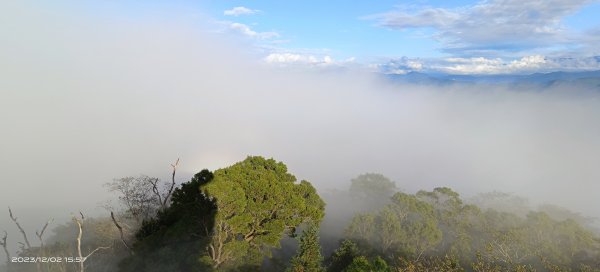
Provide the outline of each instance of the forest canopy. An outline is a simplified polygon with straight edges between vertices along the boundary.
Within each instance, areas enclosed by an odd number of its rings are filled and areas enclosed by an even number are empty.
[[[172,180],[168,181],[146,176],[118,178],[107,184],[107,189],[115,194],[119,204],[108,208],[110,216],[88,217],[82,212],[73,216],[73,221],[50,227],[52,234],[43,236],[50,221],[36,234],[40,243],[31,243],[25,231],[18,237],[5,234],[0,241],[7,257],[3,272],[39,271],[289,271],[293,272],[420,271],[600,271],[600,237],[592,224],[593,220],[561,207],[547,204],[534,209],[521,197],[499,192],[486,193],[470,199],[464,199],[451,188],[442,187],[410,193],[399,190],[395,182],[381,174],[369,173],[359,175],[348,183],[348,189],[331,192],[322,198],[309,181],[297,179],[282,162],[257,156],[251,156],[242,161],[216,171],[202,170],[186,182],[176,184],[177,161],[173,166]],[[80,256],[80,261],[48,263],[18,263],[13,258],[63,256]],[[6,245],[20,240],[24,241],[16,256],[11,256]],[[22,229],[11,208],[9,217]]]

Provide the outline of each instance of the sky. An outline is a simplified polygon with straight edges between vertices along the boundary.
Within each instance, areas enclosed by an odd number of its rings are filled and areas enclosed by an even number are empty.
[[[115,178],[144,174],[168,180],[173,161],[181,159],[177,182],[183,182],[202,169],[216,170],[240,161],[249,155],[259,155],[287,163],[290,172],[313,183],[320,192],[346,188],[353,177],[369,171],[384,174],[409,193],[447,185],[466,197],[495,190],[516,193],[539,203],[552,203],[600,218],[598,155],[600,151],[600,97],[597,91],[575,89],[565,85],[538,92],[501,86],[422,86],[391,84],[369,70],[372,64],[394,53],[381,51],[372,43],[383,42],[383,34],[394,36],[403,32],[377,26],[379,21],[363,18],[395,8],[374,6],[354,7],[335,21],[351,21],[356,27],[382,34],[382,39],[355,39],[374,48],[354,51],[335,48],[336,39],[321,43],[302,23],[311,24],[318,30],[318,19],[293,19],[313,9],[303,6],[284,14],[268,5],[243,5],[257,14],[234,15],[242,3],[214,2],[90,1],[0,1],[0,209],[0,230],[18,233],[5,214],[9,205],[31,233],[51,216],[59,222],[81,209],[85,213],[108,214],[99,206],[111,197],[103,185]],[[285,69],[276,54],[314,55],[294,64],[303,69]],[[405,62],[424,55],[440,64],[450,51],[424,49],[423,53],[406,56]],[[290,25],[254,21],[276,15]],[[271,43],[277,39],[290,39],[288,43]],[[451,58],[470,58],[452,52]],[[326,72],[328,68],[354,67]],[[330,29],[342,24],[330,23]]]
[[[245,36],[255,45],[261,48],[265,61],[282,65],[299,64],[348,66],[352,64],[367,66],[386,73],[404,74],[411,71],[459,74],[523,74],[539,72],[596,70],[600,69],[600,49],[597,45],[600,41],[600,2],[591,0],[546,0],[524,1],[516,0],[462,1],[354,1],[350,4],[346,1],[210,1],[199,3],[200,8],[213,19],[216,29]]]

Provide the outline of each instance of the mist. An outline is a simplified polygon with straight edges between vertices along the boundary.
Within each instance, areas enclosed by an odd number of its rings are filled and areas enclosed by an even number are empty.
[[[250,155],[259,155],[283,161],[298,178],[310,180],[320,192],[348,187],[350,178],[365,172],[378,172],[390,177],[402,190],[411,191],[447,186],[466,196],[495,190],[511,192],[528,197],[537,203],[553,203],[593,216],[600,216],[598,155],[600,151],[600,95],[597,91],[555,88],[541,91],[486,85],[439,87],[394,84],[365,69],[294,69],[267,66],[246,42],[210,31],[210,20],[198,10],[183,10],[175,4],[160,13],[149,4],[137,9],[130,3],[99,3],[61,2],[51,7],[40,2],[0,2],[0,181],[0,208],[11,206],[31,230],[50,217],[60,218],[81,210],[91,211],[110,197],[102,185],[114,178],[142,174],[168,179],[170,163],[181,157],[178,181],[183,182],[203,168],[214,169],[225,167]],[[6,217],[2,216],[0,229],[13,230]]]

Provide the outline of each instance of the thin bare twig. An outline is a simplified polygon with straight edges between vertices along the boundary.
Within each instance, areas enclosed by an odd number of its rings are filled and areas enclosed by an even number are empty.
[[[112,248],[110,246],[108,247],[99,247],[90,252],[87,256],[84,257],[83,261],[84,261],[88,258],[95,253],[100,250],[104,250]]]
[[[26,233],[19,223],[18,222],[16,217],[14,216],[10,207],[8,207],[10,217],[14,222],[22,234],[24,238],[25,244],[26,244],[28,249],[32,248],[31,247],[31,245],[28,240]]]
[[[118,223],[116,219],[115,218],[114,214],[111,210],[111,217],[113,222],[118,229],[120,233],[120,237],[122,242],[124,245],[130,252],[133,256],[134,253],[130,246],[127,243],[124,236],[123,229]]]

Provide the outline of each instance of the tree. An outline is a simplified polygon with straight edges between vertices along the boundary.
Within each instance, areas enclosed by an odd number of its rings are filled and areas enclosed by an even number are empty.
[[[79,268],[80,272],[84,272],[85,270],[85,261],[90,257],[100,250],[110,249],[110,246],[104,246],[98,247],[93,250],[90,252],[85,256],[83,256],[82,252],[81,241],[82,243],[83,230],[83,226],[85,218],[83,214],[83,213],[80,212],[80,218],[73,216],[73,221],[77,224],[78,228],[78,232],[76,240],[77,246],[77,252],[79,259]]]
[[[359,256],[354,258],[350,264],[343,272],[390,272],[391,270],[387,263],[381,257],[377,256],[371,260],[364,256]]]
[[[484,193],[479,194],[471,199],[470,202],[476,205],[483,210],[491,209],[502,212],[506,212],[514,214],[524,218],[531,209],[528,199],[510,193],[495,191],[492,192]]]
[[[349,240],[343,240],[339,248],[332,254],[330,258],[329,263],[327,270],[329,272],[341,272],[345,270],[353,261],[355,257],[359,256],[359,249],[357,245],[353,241]]]
[[[303,232],[300,239],[298,251],[297,255],[292,258],[291,263],[291,267],[290,272],[319,272],[324,271],[322,264],[323,258],[321,254],[321,248],[319,243],[318,228],[315,224],[310,224]]]
[[[214,174],[206,169],[198,173],[188,182],[183,183],[179,188],[175,188],[170,199],[171,203],[164,210],[160,210],[156,217],[144,221],[135,236],[137,241],[134,245],[135,254],[125,259],[120,265],[120,271],[187,271],[211,271],[211,265],[203,262],[202,257],[208,255],[206,250],[211,238],[216,208],[215,203],[200,191],[200,187],[212,181]]]
[[[306,180],[296,184],[296,178],[288,172],[285,164],[260,157],[249,157],[243,161],[226,168],[215,171],[214,180],[201,186],[202,191],[210,198],[215,200],[217,208],[212,240],[209,246],[209,255],[215,268],[235,260],[245,259],[246,263],[260,263],[261,257],[270,254],[270,249],[279,246],[279,242],[283,234],[294,235],[296,229],[302,222],[319,223],[324,215],[324,203],[318,195],[314,187]]]
[[[442,233],[438,227],[438,223],[432,205],[426,202],[419,200],[416,196],[398,192],[391,198],[392,203],[387,205],[379,211],[371,215],[360,214],[352,220],[352,224],[348,227],[347,234],[350,238],[366,242],[374,248],[379,248],[381,254],[388,255],[392,255],[396,253],[405,256],[411,256],[418,260],[425,252],[441,241]]]
[[[351,195],[360,200],[365,201],[364,205],[374,208],[378,208],[386,204],[390,196],[391,196],[398,190],[395,183],[388,178],[381,174],[373,173],[364,173],[351,180],[351,185],[349,190]]]
[[[464,204],[458,193],[447,187],[439,187],[430,192],[426,191],[419,191],[416,195],[419,199],[432,205],[438,222],[439,228],[443,230],[444,240],[437,246],[436,250],[457,256],[461,256],[461,260],[465,263],[473,261],[476,256],[472,249],[472,244],[476,243],[473,239],[479,238],[478,235],[472,235],[476,230],[482,226],[482,222],[481,211],[477,206],[473,205]]]
[[[141,175],[137,177],[124,177],[105,184],[110,192],[117,192],[119,201],[125,208],[125,215],[136,220],[138,224],[155,217],[158,211],[166,210],[176,187],[175,179],[177,168],[180,162],[179,157],[174,164],[171,164],[172,169],[171,182],[162,181],[158,178]],[[113,214],[111,205],[106,205],[107,209],[111,210],[111,214]],[[116,226],[121,229],[115,219],[113,220]],[[114,219],[114,215],[110,216]]]
[[[347,272],[374,272],[370,263],[368,260],[365,256],[359,256],[354,258],[350,264],[344,271]]]
[[[346,231],[347,234],[355,239],[361,239],[367,242],[372,241],[377,233],[376,232],[376,225],[377,215],[374,213],[364,213],[362,214],[358,214],[353,217]]]
[[[161,208],[162,204],[161,199],[157,196],[155,192],[160,181],[158,178],[150,177],[145,175],[141,175],[137,177],[127,177],[116,179],[109,183],[105,184],[110,192],[117,192],[119,201],[125,208],[125,216],[135,219],[138,224],[155,216],[157,211]]]

